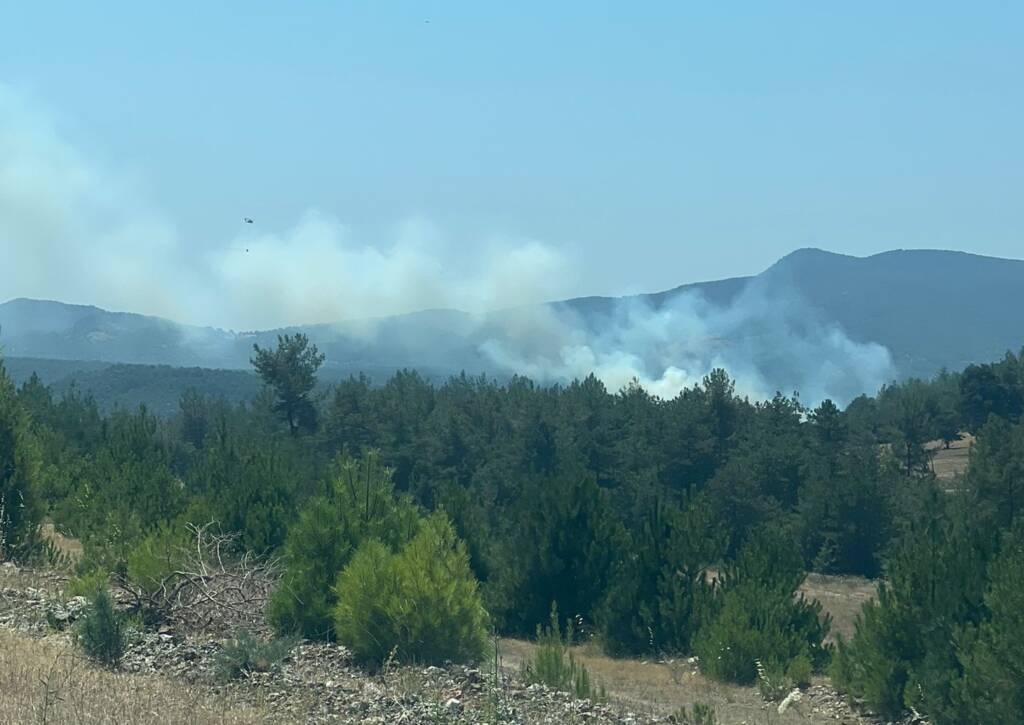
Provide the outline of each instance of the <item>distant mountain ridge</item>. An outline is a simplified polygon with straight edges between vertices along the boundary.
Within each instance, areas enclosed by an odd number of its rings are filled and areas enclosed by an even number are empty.
[[[890,349],[899,375],[929,376],[941,368],[960,369],[971,362],[996,359],[1008,349],[1019,349],[1024,343],[1024,261],[937,250],[897,250],[865,257],[846,256],[815,249],[802,249],[789,254],[758,275],[684,285],[670,290],[628,298],[585,297],[549,303],[551,311],[571,311],[578,324],[598,329],[623,300],[639,302],[656,310],[685,295],[699,295],[709,306],[726,308],[755,286],[777,297],[797,297],[820,320],[839,327],[855,342],[875,342]],[[457,371],[501,373],[481,350],[482,341],[503,338],[519,311],[509,310],[480,316],[452,310],[431,310],[382,318],[370,324],[360,321],[244,333],[179,324],[165,319],[58,302],[18,299],[0,304],[0,344],[6,356],[52,359],[236,369],[248,367],[253,342],[272,345],[279,331],[303,331],[327,353],[326,375],[333,377],[356,372],[385,373],[404,367],[421,369],[436,377]]]

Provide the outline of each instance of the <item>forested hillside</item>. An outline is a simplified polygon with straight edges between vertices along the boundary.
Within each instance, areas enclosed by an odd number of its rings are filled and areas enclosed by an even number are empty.
[[[253,360],[268,387],[244,405],[193,392],[182,396],[176,416],[161,420],[145,409],[101,413],[94,401],[73,390],[58,395],[33,377],[16,389],[5,372],[0,378],[0,444],[4,555],[27,559],[45,554],[36,529],[43,516],[85,546],[77,572],[85,581],[114,574],[143,588],[168,568],[187,524],[211,523],[237,535],[235,552],[281,553],[288,569],[267,613],[281,633],[340,640],[371,666],[393,657],[422,661],[473,660],[482,656],[488,628],[525,637],[550,620],[553,607],[611,654],[695,653],[706,675],[727,681],[801,684],[814,672],[830,672],[840,685],[870,708],[890,715],[912,706],[938,723],[1014,722],[1024,713],[1020,689],[1024,485],[1024,361],[1019,357],[891,386],[840,409],[828,400],[808,410],[793,396],[754,402],[737,395],[728,372],[719,369],[670,400],[658,399],[635,385],[611,392],[593,377],[547,388],[520,377],[504,383],[462,375],[437,386],[406,370],[376,388],[361,376],[342,381],[322,400],[312,393],[321,357],[301,334],[257,350]],[[878,602],[867,606],[852,641],[828,645],[829,624],[818,603],[793,596],[808,571],[883,577]],[[935,485],[927,441],[956,440],[962,430],[978,436],[968,473],[952,495]]]
[[[519,373],[561,384],[590,372],[565,367],[562,350],[583,347],[594,354],[635,360],[637,371],[657,380],[671,367],[701,367],[700,376],[719,358],[760,372],[762,393],[799,388],[805,395],[817,394],[807,383],[810,374],[801,364],[808,356],[825,359],[836,334],[853,346],[882,346],[892,358],[873,360],[879,370],[867,375],[868,361],[852,360],[832,378],[826,394],[848,400],[861,392],[873,394],[882,383],[988,361],[1024,343],[1024,328],[1014,311],[1024,305],[1024,262],[954,252],[922,250],[894,251],[860,258],[807,249],[792,253],[756,276],[687,285],[661,293],[624,298],[590,297],[479,315],[452,310],[431,310],[371,320],[347,320],[292,328],[283,332],[303,332],[327,354],[324,377],[334,380],[363,372],[378,381],[403,368],[416,369],[437,382],[460,372],[506,377]],[[92,307],[20,299],[0,304],[0,343],[8,356],[215,368],[247,368],[252,344],[271,345],[279,331],[236,332],[184,325],[153,317],[109,312]],[[842,366],[853,353],[844,348],[827,366]]]
[[[102,412],[108,413],[118,409],[134,410],[143,405],[156,416],[169,416],[178,412],[182,394],[191,390],[201,394],[215,396],[233,404],[248,402],[260,391],[260,381],[251,371],[179,367],[164,365],[143,365],[32,358],[6,358],[6,366],[13,381],[20,386],[35,375],[59,397],[73,390],[92,398]]]

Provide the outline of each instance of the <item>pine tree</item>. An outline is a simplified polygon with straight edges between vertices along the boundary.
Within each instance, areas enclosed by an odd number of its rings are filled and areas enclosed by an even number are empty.
[[[378,455],[371,453],[361,459],[342,458],[334,465],[329,495],[314,499],[306,505],[295,524],[290,529],[284,544],[285,575],[269,606],[268,617],[275,628],[284,633],[298,632],[310,638],[329,639],[333,637],[333,612],[337,599],[333,589],[337,576],[364,541],[375,540],[388,550],[397,550],[415,534],[420,524],[416,510],[407,499],[395,497],[389,471],[381,466]]]
[[[1024,512],[1024,424],[1014,425],[1001,418],[993,417],[980,432],[971,456],[970,464],[965,483],[976,508],[985,518],[988,524],[1000,530],[1008,529]]]
[[[608,585],[615,564],[625,544],[625,532],[611,510],[606,494],[597,484],[593,476],[578,471],[561,473],[549,478],[537,478],[523,487],[514,525],[516,534],[509,539],[517,551],[511,568],[505,573],[507,625],[527,637],[540,624],[547,620],[553,602],[568,616],[581,616],[591,621]],[[530,541],[530,547],[520,546],[521,541]]]
[[[0,359],[0,560],[25,556],[31,553],[38,540],[38,528],[42,513],[37,496],[37,490],[40,462],[36,444],[31,435],[28,417],[17,397],[15,386],[7,374]]]
[[[444,514],[434,514],[426,519],[415,536],[396,554],[374,538],[364,542],[338,577],[335,593],[334,625],[338,640],[350,649],[358,660],[378,666],[392,656],[400,661],[428,664],[450,662],[475,662],[482,658],[486,646],[488,620],[469,566],[465,549]]]
[[[303,333],[293,335],[279,335],[276,349],[261,349],[257,343],[253,347],[255,355],[250,362],[267,386],[273,388],[277,399],[273,408],[283,419],[293,437],[303,430],[316,430],[316,409],[309,397],[316,384],[315,373],[326,359]]]
[[[953,635],[962,627],[978,621],[982,613],[981,599],[984,588],[985,564],[990,554],[990,535],[972,526],[968,512],[959,507],[947,512],[949,505],[934,490],[923,513],[902,538],[902,542],[885,567],[885,580],[879,585],[877,601],[867,603],[855,626],[855,635],[848,644],[840,640],[833,674],[837,684],[881,714],[895,717],[907,707],[914,707],[938,723],[954,723],[961,714],[953,706],[952,691],[959,676]]]
[[[694,641],[694,649],[699,657],[702,672],[716,679],[750,685],[758,677],[758,664],[769,670],[785,672],[798,659],[818,670],[828,662],[829,652],[824,643],[831,626],[830,617],[822,615],[821,603],[810,602],[796,592],[805,575],[800,554],[785,531],[773,527],[761,529],[755,533],[741,551],[735,563],[725,571],[715,612],[700,629]]]
[[[1012,534],[1007,535],[1001,552],[989,567],[989,580],[984,602],[988,617],[979,626],[966,628],[959,638],[957,656],[964,673],[957,692],[958,699],[964,703],[965,721],[979,725],[990,723],[1024,723],[1024,607],[1024,524],[1018,524]]]

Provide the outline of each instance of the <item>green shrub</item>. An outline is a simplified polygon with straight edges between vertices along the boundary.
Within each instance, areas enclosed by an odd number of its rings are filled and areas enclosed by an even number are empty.
[[[886,565],[886,579],[879,587],[877,601],[867,603],[857,620],[852,641],[839,641],[832,673],[837,686],[879,714],[894,718],[911,706],[938,724],[963,722],[963,716],[953,699],[954,691],[960,675],[957,661],[956,637],[963,627],[977,621],[982,612],[986,566],[986,532],[974,530],[962,514],[950,515],[945,512],[946,502],[936,498],[913,525]]]
[[[74,576],[70,579],[67,584],[64,591],[65,596],[70,597],[83,596],[90,597],[98,590],[106,587],[108,581],[108,577],[106,573],[99,569],[94,569]]]
[[[610,581],[617,561],[628,547],[628,535],[616,515],[608,495],[589,473],[574,470],[528,481],[524,485],[519,504],[526,509],[518,517],[522,527],[520,535],[531,544],[524,548],[516,542],[513,549],[516,553],[511,567],[495,572],[495,578],[514,577],[508,596],[500,603],[505,624],[511,630],[527,635],[546,620],[551,602],[555,601],[568,616],[582,616],[593,622]]]
[[[266,641],[262,640],[247,630],[240,630],[233,638],[225,642],[214,662],[218,678],[225,681],[235,679],[253,672],[268,672],[282,661],[300,641],[298,637],[287,637],[277,638]]]
[[[16,394],[16,390],[0,359],[0,562],[9,558],[23,559],[35,554],[39,543],[38,529],[42,516],[42,508],[37,496],[40,468],[40,455],[38,446],[30,430],[30,421]]]
[[[703,623],[714,616],[716,603],[713,586],[708,582],[704,571],[709,562],[714,561],[725,545],[724,539],[712,524],[707,504],[699,498],[689,501],[685,509],[677,509],[656,500],[650,505],[640,530],[634,534],[632,544],[617,565],[597,614],[603,651],[611,656],[629,656],[655,652],[677,654],[688,653],[692,648],[692,639]]]
[[[315,498],[304,508],[295,524],[289,529],[284,548],[286,571],[280,587],[272,595],[267,612],[268,621],[281,633],[299,633],[311,639],[329,639],[333,637],[333,611],[338,601],[333,586],[359,546],[372,538],[383,543],[388,551],[396,550],[410,540],[417,528],[419,519],[416,509],[408,500],[394,496],[390,473],[382,467],[374,454],[369,454],[361,460],[343,459],[336,465],[330,496]]]
[[[425,520],[414,538],[396,555],[379,541],[371,540],[362,545],[339,576],[335,590],[338,602],[334,612],[336,638],[351,650],[357,659],[368,664],[379,665],[392,656],[401,661],[431,663],[479,661],[486,650],[488,617],[481,602],[477,583],[471,572],[464,544],[457,538],[450,523],[441,512]]]
[[[691,708],[683,706],[677,710],[674,714],[675,721],[681,725],[717,725],[717,718],[715,710],[713,706],[703,703],[693,703]]]
[[[891,607],[872,601],[865,604],[855,623],[855,633],[850,643],[839,637],[830,675],[840,688],[862,700],[873,710],[882,714],[895,716],[903,711],[903,691],[909,676],[909,664],[901,654],[902,644],[908,633],[895,616]]]
[[[347,646],[360,661],[379,665],[387,660],[399,638],[399,624],[391,619],[389,606],[398,595],[398,586],[394,563],[394,555],[386,546],[375,540],[369,540],[362,545],[338,577],[335,592],[338,600],[334,610],[334,631],[338,640]]]
[[[596,686],[591,682],[589,673],[585,665],[576,659],[570,648],[574,637],[574,628],[571,618],[567,623],[565,636],[562,635],[556,606],[552,606],[549,626],[545,627],[537,626],[537,646],[532,658],[522,664],[522,677],[526,682],[543,684],[553,689],[569,693],[580,699],[589,699],[593,701],[605,701],[607,697],[603,686]]]
[[[831,625],[829,616],[821,617],[821,603],[808,601],[802,596],[794,595],[803,578],[799,555],[780,531],[758,533],[742,550],[734,567],[726,574],[721,595],[721,608],[716,617],[699,631],[694,646],[703,672],[715,679],[743,684],[752,684],[758,676],[758,662],[769,672],[785,673],[795,659],[803,657],[816,669],[826,664],[830,653],[823,643]]]
[[[189,539],[184,528],[170,524],[160,526],[148,534],[131,552],[127,557],[126,568],[129,581],[147,594],[154,594],[171,574],[182,567],[185,549],[189,543]]]
[[[776,702],[782,699],[792,689],[784,669],[775,663],[764,665],[759,661],[755,662],[757,674],[757,687],[760,695],[766,702]]]
[[[78,644],[89,658],[108,667],[116,667],[122,659],[126,643],[126,628],[122,615],[116,611],[108,591],[104,588],[99,588],[94,594],[84,614],[76,625],[76,636]]]
[[[766,702],[776,702],[782,700],[795,688],[802,688],[810,686],[813,670],[810,660],[805,655],[799,655],[793,659],[785,669],[774,663],[767,666],[757,661],[757,685],[759,693]]]
[[[813,673],[813,666],[810,660],[804,655],[799,655],[790,662],[786,671],[786,675],[792,687],[804,688],[810,686]]]

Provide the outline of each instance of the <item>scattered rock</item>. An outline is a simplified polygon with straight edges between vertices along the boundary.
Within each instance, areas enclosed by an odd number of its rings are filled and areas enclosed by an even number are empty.
[[[626,710],[622,705],[595,703],[535,684],[528,685],[506,671],[496,674],[465,666],[401,667],[374,675],[355,665],[349,651],[337,644],[302,641],[281,664],[225,684],[218,679],[217,661],[224,637],[164,624],[155,631],[133,633],[122,664],[123,670],[178,678],[242,702],[248,701],[272,708],[275,721],[291,723],[354,723],[414,725],[425,722],[526,724],[574,722],[601,725],[675,722],[672,717]],[[65,601],[41,588],[0,587],[0,625],[37,635],[47,634],[49,621],[68,625],[80,616],[87,603],[81,596]],[[790,694],[778,707],[780,712],[797,711],[810,723],[838,722],[861,725],[928,725],[914,713],[893,724],[856,712],[838,692],[823,683]],[[685,663],[696,666],[697,659],[691,656]]]

